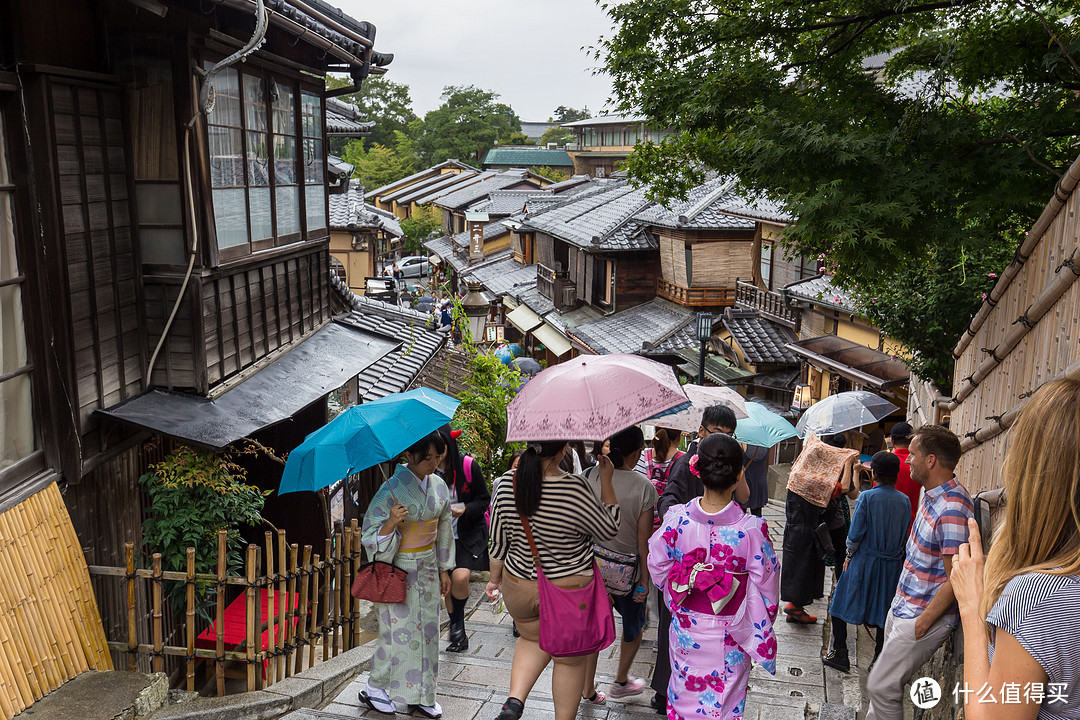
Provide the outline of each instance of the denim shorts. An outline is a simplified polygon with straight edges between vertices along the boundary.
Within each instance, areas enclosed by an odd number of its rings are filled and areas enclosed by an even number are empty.
[[[623,637],[624,642],[632,642],[638,637],[646,625],[646,602],[637,603],[633,599],[633,590],[629,594],[622,596],[612,596],[614,609],[619,613],[622,619]]]

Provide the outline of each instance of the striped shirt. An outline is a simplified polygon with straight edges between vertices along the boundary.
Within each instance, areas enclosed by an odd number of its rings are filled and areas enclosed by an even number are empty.
[[[933,489],[924,492],[917,517],[908,538],[905,561],[891,609],[893,614],[901,618],[910,619],[918,617],[929,604],[939,588],[946,580],[943,556],[957,554],[959,546],[968,541],[967,520],[973,517],[973,505],[970,495],[955,477]],[[955,627],[960,620],[955,603],[944,616],[948,626]]]
[[[1066,720],[1080,717],[1080,647],[1075,626],[1068,621],[1080,606],[1080,576],[1062,576],[1043,573],[1027,573],[1016,576],[1009,581],[987,617],[988,624],[1010,633],[1046,671],[1048,680],[1042,691],[1044,695],[1037,720]],[[989,645],[989,658],[993,661],[994,647]]]
[[[550,579],[585,573],[593,568],[593,543],[612,539],[618,534],[621,514],[619,505],[605,505],[596,499],[586,480],[579,476],[567,473],[560,476],[544,476],[539,508],[529,519],[545,576]],[[504,562],[507,571],[518,578],[535,579],[536,575],[529,545],[514,501],[512,475],[508,473],[499,479],[492,501],[489,553],[490,559]]]

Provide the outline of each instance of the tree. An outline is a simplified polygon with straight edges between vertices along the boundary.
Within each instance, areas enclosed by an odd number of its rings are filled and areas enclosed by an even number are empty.
[[[497,102],[499,95],[473,86],[448,86],[443,90],[441,106],[425,114],[422,124],[414,123],[416,148],[424,164],[429,166],[453,158],[479,165],[488,150],[498,142],[505,142],[513,132],[521,130],[520,120],[509,105]]]
[[[530,171],[555,183],[561,182],[570,179],[571,175],[568,171],[547,166],[532,166]]]
[[[560,105],[555,111],[554,122],[565,123],[587,119],[591,116],[587,108],[580,110],[565,106]]]
[[[574,134],[568,129],[556,126],[547,129],[540,138],[538,145],[543,146],[553,143],[562,146],[574,139]]]
[[[633,0],[608,7],[618,30],[595,50],[611,77],[623,111],[644,113],[654,127],[671,127],[676,133],[661,144],[642,144],[625,165],[634,177],[651,183],[656,199],[684,195],[708,167],[737,176],[745,190],[770,194],[799,219],[785,234],[785,243],[805,257],[822,257],[840,285],[853,289],[887,332],[913,349],[912,368],[920,376],[948,384],[951,362],[948,351],[979,304],[986,276],[1000,268],[1047,200],[1062,169],[1076,156],[1080,81],[1078,21],[1071,5],[962,0],[885,4],[872,0],[791,3],[784,0]]]
[[[373,75],[365,79],[360,91],[338,97],[342,101],[356,105],[366,119],[375,122],[375,126],[370,135],[363,139],[364,148],[369,149],[377,143],[386,147],[395,147],[395,132],[407,132],[410,123],[418,117],[412,109],[410,90],[407,85],[390,81],[383,76]],[[351,80],[328,75],[326,79],[327,90],[351,86]],[[344,144],[340,138],[330,138],[331,152],[340,153]]]
[[[404,237],[403,247],[406,254],[423,254],[423,248],[422,244],[433,233],[442,229],[442,217],[440,209],[429,205],[415,207],[408,218],[401,219],[400,224]]]

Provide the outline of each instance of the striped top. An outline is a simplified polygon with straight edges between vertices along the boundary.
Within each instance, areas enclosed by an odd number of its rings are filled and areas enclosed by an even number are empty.
[[[901,618],[910,619],[918,617],[932,600],[938,589],[946,580],[943,556],[956,554],[960,546],[968,541],[967,520],[973,517],[973,503],[969,494],[954,476],[947,482],[924,493],[917,517],[908,537],[905,561],[891,609],[893,614]],[[944,616],[948,626],[955,627],[960,620],[955,603]]]
[[[605,505],[596,499],[586,480],[578,475],[566,473],[560,476],[544,476],[539,509],[529,519],[545,576],[552,579],[590,572],[593,565],[593,543],[614,539],[620,527],[621,513],[619,505]],[[536,575],[530,548],[514,501],[512,473],[508,473],[499,479],[492,500],[489,552],[490,560],[504,561],[507,572],[519,578],[535,579]]]
[[[1046,671],[1049,680],[1042,689],[1043,696],[1037,720],[1066,720],[1080,717],[1080,651],[1075,624],[1070,622],[1080,604],[1080,576],[1061,576],[1042,573],[1025,573],[1009,581],[987,617],[987,623],[1010,633]],[[994,647],[991,643],[989,650],[989,660],[993,661]]]

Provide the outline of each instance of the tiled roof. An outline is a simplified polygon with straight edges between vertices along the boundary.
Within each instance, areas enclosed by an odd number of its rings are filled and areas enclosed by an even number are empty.
[[[383,195],[393,191],[394,189],[410,185],[414,183],[419,179],[431,175],[438,175],[442,169],[449,168],[453,168],[478,172],[477,168],[475,168],[455,159],[450,159],[393,182],[370,191],[365,194],[369,198]]]
[[[537,121],[521,121],[521,132],[527,136],[530,140],[539,140],[547,130],[553,127],[558,127],[559,123],[555,122]]]
[[[467,230],[452,237],[444,236],[423,243],[424,247],[447,262],[459,274],[470,272],[470,263],[467,257],[460,254],[455,250],[468,247],[469,235]],[[486,239],[498,237],[510,231],[502,222],[492,222],[484,225],[484,234]],[[485,257],[481,262],[486,263],[510,255],[512,251],[508,248]]]
[[[820,275],[785,286],[782,290],[783,294],[795,297],[815,304],[838,309],[848,313],[855,313],[855,302],[849,293],[833,284],[829,275]]]
[[[697,186],[689,192],[687,199],[670,201],[667,206],[656,204],[647,208],[634,217],[655,226],[671,228],[709,229],[753,229],[757,220],[786,224],[792,219],[782,211],[779,206],[763,197],[748,199],[741,196],[732,177],[721,176]]]
[[[332,275],[332,286],[336,293],[345,300],[352,311],[340,321],[358,328],[401,340],[401,346],[364,370],[359,376],[359,395],[365,402],[408,389],[421,371],[445,344],[447,336],[432,327],[429,315],[351,293],[340,279]]]
[[[497,147],[489,150],[483,161],[483,166],[502,165],[516,167],[544,166],[553,167],[573,167],[573,162],[565,150],[551,149],[542,147],[514,148]]]
[[[532,202],[532,198],[544,198],[552,195],[545,190],[538,189],[534,191],[526,190],[497,190],[490,193],[487,199],[469,208],[471,211],[486,212],[491,215],[504,216],[518,214],[524,211],[527,202]]]
[[[381,229],[393,237],[401,237],[403,233],[396,217],[392,214],[364,203],[361,187],[352,181],[346,193],[329,193],[329,207],[330,229],[347,230],[371,227]]]
[[[516,288],[508,294],[516,298],[518,302],[525,305],[539,315],[543,316],[554,311],[554,305],[552,301],[540,294],[535,284],[522,286]]]
[[[406,204],[414,202],[425,204],[431,200],[443,194],[449,193],[477,182],[488,176],[489,172],[473,171],[465,171],[455,174],[448,174],[440,176],[432,182],[426,182],[419,183],[414,187],[407,188],[395,198],[399,204]]]
[[[568,202],[539,214],[530,214],[524,225],[586,249],[609,250],[615,251],[648,249],[659,247],[651,234],[639,232],[642,224],[631,219],[649,203],[645,196],[646,188],[636,188],[624,183],[616,183],[608,186],[602,186],[597,192],[582,192]]]
[[[787,344],[798,339],[790,329],[773,323],[759,316],[754,310],[734,310],[728,309],[721,318],[724,325],[731,334],[732,338],[746,356],[748,362],[753,365],[773,365],[796,364],[800,361],[795,354],[786,348]]]
[[[715,354],[707,353],[705,361],[705,377],[720,385],[737,384],[744,384],[748,378],[755,377],[752,373],[736,366],[729,361]],[[692,348],[686,348],[676,353],[686,361],[676,367],[692,378],[698,378],[700,358],[699,351]]]
[[[374,128],[376,122],[370,121],[364,121],[358,107],[333,98],[326,98],[326,131],[328,136],[338,136],[357,137],[369,135]]]
[[[536,265],[523,265],[515,260],[511,256],[492,263],[485,263],[472,269],[470,273],[492,293],[498,295],[509,294],[514,288],[536,282]]]
[[[643,350],[642,354],[654,356],[661,355],[675,355],[680,350],[687,348],[698,348],[700,344],[696,336],[696,327],[694,322],[689,322],[658,342],[653,347]]]
[[[506,189],[512,186],[532,181],[527,171],[515,170],[493,174],[479,182],[454,192],[443,194],[435,198],[425,198],[420,202],[432,202],[441,207],[451,209],[458,209],[463,208],[476,201],[487,196],[492,191]]]
[[[587,127],[597,125],[625,124],[630,123],[640,123],[647,122],[647,119],[643,117],[620,115],[606,115],[562,124],[561,127]]]
[[[595,351],[602,354],[627,353],[642,353],[644,343],[654,344],[676,332],[693,319],[694,314],[678,306],[659,299],[655,299],[647,303],[606,316],[596,321],[579,325],[570,332]]]
[[[573,175],[570,179],[547,186],[546,189],[554,193],[562,193],[571,188],[576,188],[583,185],[588,185],[592,179],[588,174]]]

